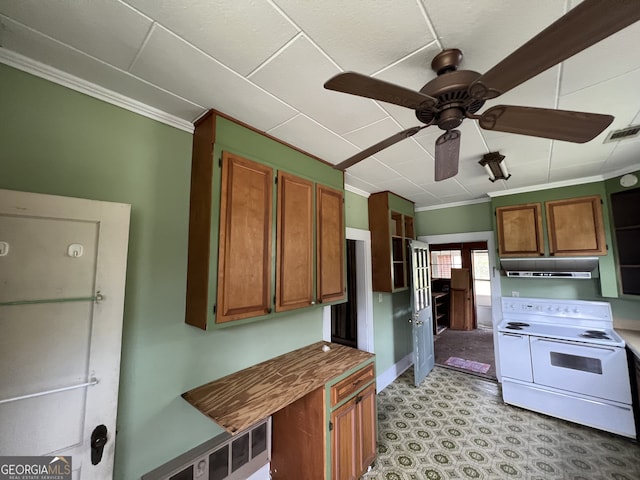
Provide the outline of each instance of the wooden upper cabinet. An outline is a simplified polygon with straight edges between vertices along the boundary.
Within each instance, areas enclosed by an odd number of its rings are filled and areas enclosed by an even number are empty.
[[[224,152],[222,160],[222,175],[218,266],[218,282],[216,323],[224,322],[271,313],[272,216],[273,176],[272,169],[264,165]]]
[[[311,305],[313,300],[313,183],[290,174],[280,171],[278,177],[277,235],[276,276],[276,311],[284,311]]]
[[[550,255],[559,256],[606,255],[607,251],[603,222],[601,199],[599,195],[545,202]]]
[[[406,213],[408,211],[413,211],[413,204],[389,192],[380,192],[371,195],[368,200],[369,226],[371,232],[372,250],[372,282],[374,291],[391,292],[407,289],[407,246],[409,240],[415,238],[413,216]]]
[[[503,257],[540,256],[544,254],[544,245],[542,229],[541,203],[528,204],[500,207],[496,208],[496,214],[499,256]]]
[[[316,242],[317,298],[319,302],[323,303],[342,300],[346,298],[345,281],[345,240],[343,192],[317,183],[316,188]]]

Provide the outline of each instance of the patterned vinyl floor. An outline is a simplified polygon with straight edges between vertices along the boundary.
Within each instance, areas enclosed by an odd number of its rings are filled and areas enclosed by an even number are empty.
[[[379,479],[383,480],[514,479],[549,480],[640,480],[640,444],[628,439],[507,405],[502,402],[497,384],[473,376],[440,367],[436,367],[419,388],[413,386],[413,369],[409,370],[378,394],[378,456],[373,469],[362,478],[368,480]]]

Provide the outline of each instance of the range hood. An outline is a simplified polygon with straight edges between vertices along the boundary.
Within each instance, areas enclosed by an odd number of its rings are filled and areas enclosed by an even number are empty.
[[[501,267],[505,272],[508,277],[533,278],[570,278],[587,279],[592,278],[592,274],[598,267],[598,257],[531,257],[527,258],[500,258]]]

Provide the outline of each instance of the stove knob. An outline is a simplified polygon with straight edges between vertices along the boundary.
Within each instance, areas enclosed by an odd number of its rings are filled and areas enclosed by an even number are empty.
[[[574,308],[573,311],[573,313],[577,314],[580,313],[580,312],[578,308]]]

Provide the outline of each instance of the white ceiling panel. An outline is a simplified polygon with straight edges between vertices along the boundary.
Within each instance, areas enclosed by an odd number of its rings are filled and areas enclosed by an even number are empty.
[[[551,23],[564,13],[564,2],[556,0],[546,0],[536,1],[533,9],[530,0],[484,0],[480,3],[476,0],[459,0],[455,2],[448,0],[422,0],[426,7],[436,32],[444,48],[460,48],[464,53],[463,68],[484,73]]]
[[[345,172],[345,184],[349,185],[357,189],[364,191],[368,193],[373,193],[379,190],[376,186],[370,183],[364,181],[348,172]]]
[[[376,185],[383,181],[399,177],[399,174],[374,158],[370,158],[351,167],[347,171],[353,175]]]
[[[430,33],[422,11],[415,0],[380,0],[373,2],[369,0],[353,0],[346,2],[339,0],[324,0],[316,2],[302,2],[298,0],[274,0],[304,32],[317,44],[344,70],[371,74],[407,55],[434,40]]]
[[[436,77],[436,73],[431,69],[431,61],[440,51],[439,46],[434,42],[421,48],[415,52],[380,72],[374,77],[386,81],[419,91],[423,86],[431,80]]]
[[[12,64],[22,55],[97,85],[97,89],[125,96],[189,121],[211,107],[331,162],[340,162],[400,131],[420,125],[413,110],[384,102],[323,89],[325,81],[344,70],[355,70],[416,91],[435,76],[429,64],[441,48],[460,48],[465,55],[459,68],[483,73],[563,15],[578,0],[456,0],[371,0],[305,2],[298,0],[237,0],[102,0],[93,2],[74,0],[0,0],[0,60]],[[459,173],[454,179],[433,183],[434,142],[443,132],[434,125],[347,169],[346,183],[367,192],[397,188],[402,195],[423,206],[484,197],[489,192],[511,189],[536,189],[558,179],[579,182],[583,176],[599,175],[603,178],[637,166],[640,156],[640,140],[608,145],[601,143],[609,131],[640,122],[640,57],[635,48],[640,42],[640,21],[490,101],[478,113],[498,104],[552,108],[613,114],[616,118],[609,129],[587,144],[575,144],[480,129],[476,121],[466,119],[459,128],[462,132]],[[502,153],[513,176],[507,181],[489,182],[478,161],[491,150]],[[24,70],[39,72],[26,60]],[[71,78],[40,73],[47,78]],[[422,189],[431,188],[438,198]]]
[[[54,59],[59,68],[63,68],[65,72],[95,84],[101,83],[103,87],[145,104],[154,106],[162,111],[188,121],[193,121],[204,112],[205,108],[187,101],[153,86],[141,80],[126,72],[112,68],[79,51],[69,47],[11,20],[3,19],[0,26],[3,32],[3,43],[5,47],[39,62],[46,63]]]
[[[345,138],[362,149],[367,148],[397,133],[403,129],[390,117],[387,117],[382,120],[349,133],[343,135]]]
[[[253,0],[235,0],[231,3],[227,0],[199,0],[186,3],[173,0],[125,0],[134,7],[155,19],[167,28],[242,75],[248,74],[294,37],[300,31],[268,2],[257,2]]]
[[[549,176],[549,181],[553,182],[570,180],[579,178],[595,176],[600,174],[600,162],[594,162],[590,163],[585,163],[581,165],[574,165],[564,168],[552,169]]]
[[[299,115],[294,118],[269,131],[268,133],[290,144],[294,144],[305,151],[317,156],[324,160],[334,164],[338,163],[347,157],[354,155],[359,150],[339,136],[325,128],[303,115]]]
[[[132,69],[132,73],[160,87],[176,93],[192,102],[225,112],[234,111],[234,117],[261,130],[267,130],[295,116],[297,112],[285,104],[188,44],[162,27],[156,26]],[[172,62],[167,62],[166,58],[172,58]]]
[[[384,118],[386,114],[372,101],[338,92],[330,91],[323,88],[324,82],[339,72],[333,64],[304,36],[300,36],[283,51],[252,75],[251,80],[276,96],[337,133],[346,133]],[[286,71],[286,82],[282,73]]]
[[[613,78],[636,69],[640,67],[640,55],[637,49],[637,43],[640,36],[640,24],[634,24],[619,32],[590,47],[586,50],[565,61],[563,67],[563,78],[561,94],[564,95]],[[598,62],[594,63],[593,58],[598,58]]]
[[[134,59],[152,24],[151,20],[122,3],[114,1],[94,1],[59,0],[53,1],[27,0],[3,0],[0,6],[0,13],[42,33],[117,67],[126,70]],[[52,58],[54,67],[56,60]]]

